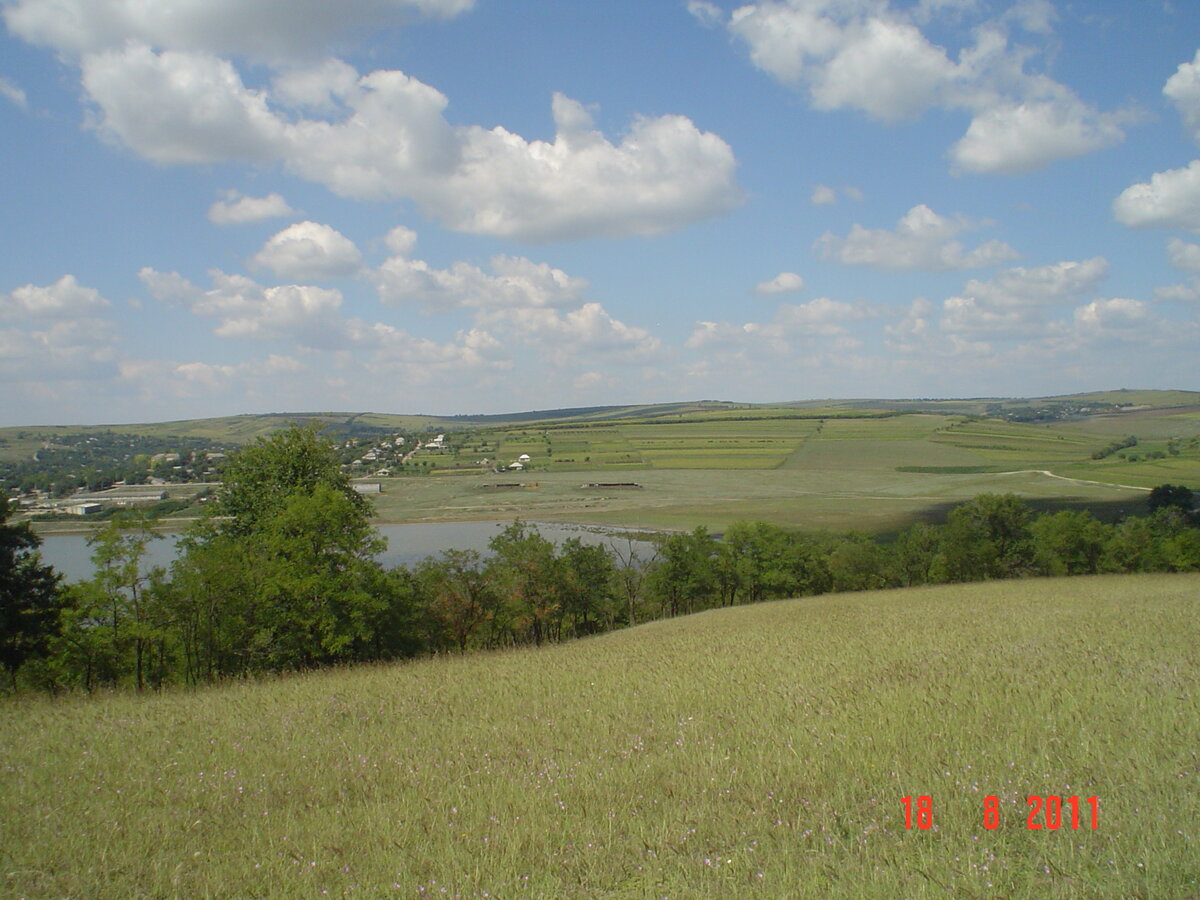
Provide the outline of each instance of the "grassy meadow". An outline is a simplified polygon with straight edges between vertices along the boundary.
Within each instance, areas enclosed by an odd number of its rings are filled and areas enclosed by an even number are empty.
[[[461,897],[466,898],[852,898],[907,897],[1172,898],[1200,896],[1200,575],[1154,575],[1018,581],[809,598],[708,612],[551,647],[313,674],[162,695],[8,699],[0,703],[0,894],[29,898]],[[1028,795],[1081,798],[1081,828],[1028,829]],[[905,829],[902,797],[932,797],[932,829]],[[984,829],[983,802],[999,797],[1001,826]],[[1090,796],[1099,797],[1098,828],[1090,828]]]

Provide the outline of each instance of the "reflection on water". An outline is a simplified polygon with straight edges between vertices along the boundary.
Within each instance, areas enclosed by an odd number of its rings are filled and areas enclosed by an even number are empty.
[[[388,541],[388,549],[378,557],[385,567],[410,566],[429,556],[438,554],[448,549],[475,550],[486,554],[488,543],[508,522],[459,522],[455,523],[423,523],[379,526],[379,531]],[[91,578],[94,571],[86,535],[49,535],[44,537],[41,551],[44,562],[51,565],[70,582]],[[593,527],[558,523],[533,523],[544,538],[559,543],[576,536],[586,544],[608,545],[614,538],[623,552],[626,544],[622,533],[601,530]],[[168,566],[175,557],[179,534],[168,534],[148,545],[146,566]],[[635,547],[646,549],[649,545],[641,541],[635,541]]]

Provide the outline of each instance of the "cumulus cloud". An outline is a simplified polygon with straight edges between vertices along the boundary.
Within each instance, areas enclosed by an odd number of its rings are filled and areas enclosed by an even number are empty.
[[[816,246],[825,259],[833,259],[848,265],[861,265],[889,269],[953,270],[993,266],[1014,259],[1018,254],[1011,246],[996,240],[988,241],[968,252],[954,237],[977,226],[963,217],[949,218],[941,216],[925,205],[919,205],[909,210],[899,221],[895,230],[871,229],[855,224],[846,238],[827,233],[817,241]]]
[[[1053,161],[1082,156],[1121,142],[1124,135],[1120,122],[1126,117],[1118,114],[1096,114],[1071,94],[1054,100],[1009,103],[987,110],[973,119],[965,135],[950,149],[949,156],[955,165],[968,171],[979,173],[1014,174],[1040,169]]]
[[[259,340],[285,338],[298,340],[307,346],[327,347],[340,345],[345,333],[344,320],[338,315],[343,299],[340,292],[307,285],[263,286],[244,276],[227,274],[216,270],[210,273],[214,286],[207,290],[197,287],[176,273],[163,273],[143,267],[138,276],[155,299],[182,305],[198,316],[217,319],[218,323],[214,333],[222,337],[255,339]]]
[[[1039,168],[1054,161],[1102,149],[1121,140],[1127,115],[1099,112],[1064,85],[1024,69],[1034,55],[1029,48],[1010,45],[1006,31],[1012,23],[1030,33],[1049,34],[1055,11],[1043,0],[1025,0],[1000,19],[983,23],[972,30],[973,39],[954,59],[944,47],[932,43],[918,27],[934,20],[950,23],[980,9],[980,4],[955,0],[926,0],[905,10],[885,0],[759,0],[734,10],[727,29],[747,46],[753,64],[784,84],[807,91],[814,108],[824,110],[855,109],[885,124],[913,118],[931,108],[965,111],[973,117],[966,134],[949,152],[955,166],[966,171],[1007,174]]]
[[[362,255],[354,243],[332,227],[309,221],[304,221],[288,227],[269,238],[251,261],[251,266],[268,268],[281,278],[300,281],[319,280],[350,276],[358,272],[362,265]]]
[[[1075,324],[1085,333],[1093,335],[1100,334],[1123,334],[1142,327],[1148,320],[1148,312],[1145,304],[1137,300],[1125,298],[1115,298],[1094,301],[1076,309],[1074,315]]]
[[[35,372],[40,383],[111,377],[118,357],[119,339],[111,321],[104,316],[112,306],[97,290],[79,284],[74,275],[66,274],[53,284],[42,286],[26,284],[0,297],[0,322],[8,323],[11,327],[0,328],[0,380],[8,382],[27,382]]]
[[[265,162],[278,158],[284,149],[284,124],[269,107],[265,92],[246,88],[232,63],[207,53],[172,51],[157,53],[144,44],[130,44],[117,49],[86,55],[81,62],[82,84],[97,109],[93,124],[107,140],[125,145],[149,160],[170,164],[208,164],[227,161]]]
[[[3,13],[8,29],[30,43],[51,47],[64,54],[79,55],[118,46],[130,40],[177,50],[207,50],[259,60],[274,61],[308,57],[330,44],[369,26],[381,26],[416,15],[447,19],[471,10],[475,0],[349,0],[334,5],[322,0],[256,0],[250,3],[233,0],[176,0],[170,3],[133,3],[128,0],[15,0],[4,7]]]
[[[295,212],[279,193],[272,193],[264,197],[256,197],[244,196],[234,190],[226,192],[225,199],[214,202],[208,210],[208,219],[215,224],[223,225],[253,223],[291,215]]]
[[[862,307],[822,297],[804,304],[782,304],[771,321],[737,324],[726,322],[698,321],[685,344],[688,349],[729,353],[742,357],[764,352],[780,355],[790,354],[800,345],[808,346],[816,340],[826,347],[849,349],[858,345],[860,341],[850,336],[847,324],[871,316],[870,312]]]
[[[838,189],[825,185],[816,185],[810,197],[810,202],[814,205],[832,205],[838,202]],[[848,186],[841,189],[842,196],[853,201],[860,202],[864,199],[864,194],[859,188]]]
[[[29,284],[17,288],[8,295],[0,295],[0,318],[41,319],[70,318],[99,314],[111,308],[111,303],[96,290],[79,284],[73,275],[67,274],[52,284],[44,286]]]
[[[962,334],[984,334],[991,336],[1022,334],[1041,327],[1044,321],[1042,310],[1055,305],[1069,303],[1094,290],[1108,274],[1108,262],[1100,256],[1084,261],[1067,261],[1035,268],[1016,267],[1003,272],[992,279],[984,281],[971,279],[960,294],[944,301],[940,326],[943,331]]]
[[[0,380],[11,382],[35,381],[41,383],[109,378],[116,372],[119,340],[111,321],[94,318],[79,318],[35,323],[23,328],[0,329]]]
[[[812,192],[810,200],[813,205],[831,205],[837,203],[837,194],[834,188],[824,185],[817,185]]]
[[[5,77],[0,77],[0,96],[22,109],[28,109],[28,104],[27,97],[24,90]]]
[[[669,231],[689,223],[726,212],[742,201],[734,176],[736,162],[731,147],[715,134],[701,131],[686,116],[674,115],[637,119],[617,145],[592,128],[591,116],[575,101],[556,93],[552,104],[557,131],[554,142],[528,141],[499,127],[487,131],[475,126],[461,131],[463,161],[439,183],[431,182],[412,191],[419,203],[455,230],[540,241],[596,236],[650,235]]]
[[[1200,273],[1200,245],[1187,242],[1177,238],[1171,238],[1167,245],[1169,262],[1176,268],[1186,271]]]
[[[556,131],[554,141],[528,140],[499,126],[452,125],[444,115],[448,100],[441,92],[398,70],[379,70],[362,75],[338,58],[299,63],[348,24],[374,22],[398,11],[450,16],[469,9],[471,0],[359,0],[344,10],[310,0],[294,4],[276,0],[253,4],[188,0],[166,7],[113,0],[21,0],[5,10],[10,29],[27,40],[45,44],[77,59],[93,127],[104,138],[159,164],[280,163],[292,173],[354,199],[409,199],[454,230],[537,241],[656,234],[725,212],[741,202],[733,152],[725,141],[678,114],[636,118],[617,141],[595,130],[590,114],[576,101],[556,93],[551,104]],[[274,69],[267,85],[249,87],[231,57],[239,54],[266,62]],[[257,21],[271,9],[280,15],[270,28]]]
[[[558,367],[572,365],[584,358],[603,356],[610,362],[645,363],[654,361],[662,349],[662,342],[645,329],[627,324],[611,316],[598,302],[587,302],[578,308],[566,311],[544,307],[504,308],[490,311],[481,317],[482,322],[533,349]]]
[[[1185,124],[1191,130],[1196,140],[1200,143],[1200,50],[1191,62],[1181,64],[1164,86],[1163,93],[1173,102]]]
[[[1135,184],[1124,190],[1113,203],[1113,212],[1118,221],[1130,227],[1172,227],[1200,233],[1200,160],[1194,160],[1187,167],[1153,174],[1149,182]]]
[[[769,295],[792,292],[797,292],[803,289],[804,283],[803,279],[800,275],[790,272],[781,272],[772,279],[759,283],[755,288],[756,293]]]
[[[446,269],[436,269],[424,261],[398,255],[387,259],[373,275],[380,299],[388,304],[418,303],[432,310],[443,311],[458,308],[482,310],[576,306],[587,288],[587,282],[548,265],[523,258],[497,255],[490,261],[491,275],[468,262],[456,262]],[[398,229],[389,234],[389,246],[399,250],[407,240],[410,249],[415,236],[405,228],[406,234],[397,235]]]
[[[687,0],[686,10],[705,27],[714,27],[720,25],[724,19],[724,14],[721,9],[714,4],[705,0]]]

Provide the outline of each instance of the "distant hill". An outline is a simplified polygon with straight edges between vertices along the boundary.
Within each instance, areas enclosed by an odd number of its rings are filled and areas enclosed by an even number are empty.
[[[103,432],[158,437],[201,438],[223,443],[243,444],[296,423],[323,422],[337,435],[359,436],[398,431],[431,431],[456,428],[638,420],[736,418],[775,418],[791,414],[832,415],[841,412],[910,412],[986,416],[1024,421],[1050,420],[1146,409],[1200,407],[1200,391],[1118,390],[1034,398],[923,398],[901,399],[859,398],[753,403],[711,400],[551,409],[495,414],[441,416],[368,412],[280,412],[137,424],[34,426],[0,428],[0,440],[10,444],[52,440],[57,436]]]

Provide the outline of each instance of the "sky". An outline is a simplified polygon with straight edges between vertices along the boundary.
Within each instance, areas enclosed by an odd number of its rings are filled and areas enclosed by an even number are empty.
[[[347,411],[450,415],[705,399],[762,402],[832,398],[1038,396],[1119,388],[1200,389],[1200,3],[1174,0],[340,0],[0,0],[0,331],[1,425],[126,423],[266,412]]]

